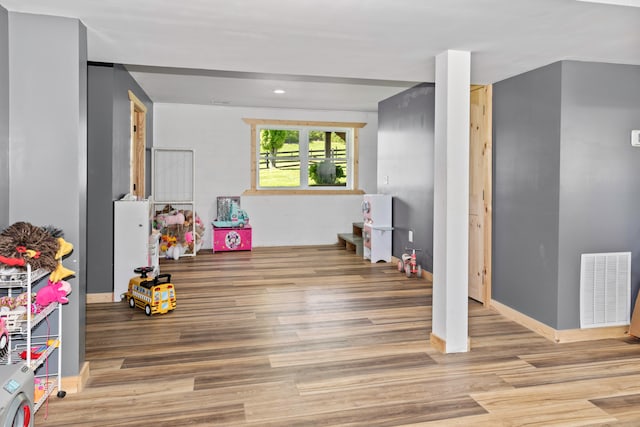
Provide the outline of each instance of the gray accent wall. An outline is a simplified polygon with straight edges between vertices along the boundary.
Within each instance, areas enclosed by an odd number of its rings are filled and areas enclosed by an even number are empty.
[[[632,251],[631,277],[632,297],[637,294],[640,282],[640,148],[631,146],[631,129],[640,129],[640,66],[564,61],[562,65],[562,118],[560,186],[558,277],[558,330],[579,327],[579,304],[580,254],[585,253],[616,252]]]
[[[98,292],[108,293],[112,291],[113,275],[112,267],[113,249],[113,177],[113,162],[112,158],[113,144],[113,67],[107,67],[88,65],[88,201],[87,205],[88,213],[87,220],[88,236],[87,245],[89,257],[87,263],[88,276],[93,279],[87,285],[87,293]]]
[[[558,63],[520,75],[493,85],[493,201],[492,298],[531,317],[551,326],[557,324],[557,303],[560,141],[561,127],[561,67]]]
[[[636,220],[640,209],[640,186],[638,180],[640,165],[640,149],[630,146],[630,130],[640,128],[640,67],[609,64],[563,61],[493,84],[494,140],[492,298],[556,329],[579,329],[579,285],[580,255],[584,253],[632,251],[632,295],[635,299],[640,280],[640,223]]]
[[[393,195],[393,255],[399,259],[407,246],[422,249],[417,255],[419,264],[427,271],[433,271],[433,244],[434,178],[433,174],[434,152],[435,89],[433,84],[423,83],[382,101],[378,104],[378,171],[377,180],[379,193]],[[408,242],[408,232],[413,229],[413,243]]]
[[[147,106],[146,140],[147,146],[151,148],[153,141],[153,104],[147,95],[122,65],[91,63],[88,68],[88,102],[89,106],[88,135],[88,231],[88,273],[92,279],[88,284],[87,293],[109,293],[113,291],[113,202],[129,192],[130,178],[130,103],[128,91],[130,90]],[[146,182],[145,191],[150,194],[150,183]],[[145,168],[150,171],[150,161]]]
[[[0,6],[0,230],[5,228],[9,225],[9,183],[10,179],[9,158],[9,62],[8,39],[8,14],[7,10]]]
[[[10,12],[9,17],[10,134],[11,173],[10,178],[10,222],[27,221],[37,225],[53,225],[64,230],[65,239],[74,245],[74,250],[63,262],[67,268],[75,271],[76,275],[68,280],[73,290],[68,304],[63,306],[63,346],[62,375],[77,376],[84,361],[84,351],[86,287],[86,185],[87,181],[86,126],[86,28],[76,19],[17,13]]]

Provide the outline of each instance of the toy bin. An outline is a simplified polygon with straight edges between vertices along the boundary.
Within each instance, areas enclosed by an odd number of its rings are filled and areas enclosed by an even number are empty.
[[[252,231],[251,226],[248,225],[242,228],[232,227],[218,227],[212,226],[213,240],[213,252],[252,250]]]

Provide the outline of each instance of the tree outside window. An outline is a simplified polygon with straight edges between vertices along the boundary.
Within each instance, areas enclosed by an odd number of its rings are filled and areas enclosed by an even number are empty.
[[[246,123],[251,124],[253,161],[252,170],[252,190],[257,192],[268,191],[295,191],[298,195],[301,191],[316,192],[354,192],[357,187],[357,164],[356,159],[358,151],[358,129],[364,126],[364,123],[318,122],[300,122],[279,120],[243,119]]]

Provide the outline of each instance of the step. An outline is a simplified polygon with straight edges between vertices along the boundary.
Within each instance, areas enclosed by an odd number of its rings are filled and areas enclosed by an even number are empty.
[[[351,251],[355,251],[356,255],[363,255],[363,241],[361,236],[355,235],[352,233],[338,233],[338,243],[342,246],[344,246],[347,250]]]
[[[362,236],[363,227],[364,223],[362,222],[353,222],[352,225],[352,233],[356,236]]]

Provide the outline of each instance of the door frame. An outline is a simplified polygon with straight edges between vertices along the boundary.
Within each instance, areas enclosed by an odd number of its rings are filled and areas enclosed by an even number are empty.
[[[492,85],[471,85],[471,92],[476,91],[481,105],[483,109],[482,120],[478,125],[480,126],[480,136],[483,145],[481,162],[483,169],[481,176],[482,181],[481,186],[483,190],[483,218],[481,218],[483,225],[483,240],[481,249],[483,252],[482,260],[483,302],[484,306],[490,307],[492,291],[491,287],[492,281],[492,171]],[[468,251],[479,250],[470,246]],[[470,179],[474,177],[470,173]]]
[[[146,117],[147,107],[136,96],[130,89],[128,92],[130,103],[130,193],[136,195],[139,200],[145,198],[145,179],[146,143]]]

